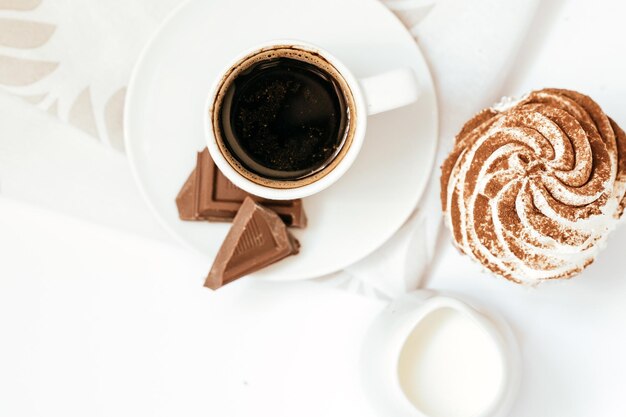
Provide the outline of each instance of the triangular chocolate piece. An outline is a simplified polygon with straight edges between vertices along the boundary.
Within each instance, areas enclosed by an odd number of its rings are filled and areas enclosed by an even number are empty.
[[[286,226],[276,213],[261,206],[253,201],[250,197],[246,197],[233,221],[233,224],[218,253],[205,283],[206,288],[216,289],[238,278],[261,269],[299,251],[299,243],[289,232]]]

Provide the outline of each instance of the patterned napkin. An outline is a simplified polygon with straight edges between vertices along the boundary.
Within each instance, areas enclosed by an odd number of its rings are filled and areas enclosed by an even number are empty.
[[[123,152],[123,111],[125,90],[133,66],[142,48],[163,20],[182,0],[0,0],[0,88],[19,97],[83,131],[96,141]],[[440,136],[437,166],[451,147],[453,136],[467,118],[502,95],[500,88],[537,8],[538,0],[384,0],[385,4],[403,21],[415,36],[431,67],[439,96]],[[438,169],[436,169],[424,199],[409,221],[387,244],[362,261],[344,271],[320,280],[383,298],[387,298],[416,287],[434,255],[440,223],[440,211],[438,205]],[[58,207],[70,214],[81,215],[86,206],[90,207],[89,219],[107,218],[107,225],[130,225],[127,219],[151,215],[142,206],[119,209],[119,219],[113,219],[109,204],[89,204],[89,178],[77,178],[84,193],[78,196],[66,191],[62,206],[58,193],[40,194],[37,181],[24,178],[24,171],[15,163],[2,172],[5,188],[18,189],[30,184],[32,200],[48,207]],[[129,173],[112,173],[109,181],[126,190]],[[123,205],[112,192],[108,201]]]
[[[0,0],[0,86],[7,91],[23,98],[39,108],[80,129],[101,142],[119,150],[123,149],[123,123],[122,119],[125,91],[132,69],[141,50],[162,21],[182,0]]]

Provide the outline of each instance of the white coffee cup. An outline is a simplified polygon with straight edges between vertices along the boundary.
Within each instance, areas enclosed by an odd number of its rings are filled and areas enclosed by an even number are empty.
[[[412,69],[408,68],[401,68],[358,80],[344,64],[324,49],[301,41],[285,40],[277,40],[262,44],[241,53],[227,66],[215,82],[208,97],[204,121],[208,149],[216,165],[229,180],[240,188],[250,193],[267,199],[282,200],[301,198],[320,192],[334,183],[346,173],[355,160],[362,146],[367,126],[367,116],[395,109],[413,103],[418,99],[420,91],[418,82]],[[324,67],[331,70],[342,85],[342,90],[351,110],[345,141],[335,157],[321,169],[305,177],[294,180],[279,180],[264,178],[248,169],[231,154],[221,138],[220,127],[216,120],[225,86],[238,68],[245,67],[252,60],[270,56],[272,51],[284,52],[286,50],[294,51],[294,57],[301,52],[308,56],[316,56]]]

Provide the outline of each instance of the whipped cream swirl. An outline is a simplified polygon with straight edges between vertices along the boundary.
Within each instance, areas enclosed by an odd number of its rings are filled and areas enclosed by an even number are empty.
[[[592,262],[609,232],[614,228],[626,205],[626,135],[590,97],[568,90],[546,89],[533,92],[505,110],[486,109],[467,122],[458,135],[453,150],[442,166],[441,199],[447,223],[460,250],[476,259],[491,271],[515,282],[533,284],[549,279],[568,278],[581,271]]]

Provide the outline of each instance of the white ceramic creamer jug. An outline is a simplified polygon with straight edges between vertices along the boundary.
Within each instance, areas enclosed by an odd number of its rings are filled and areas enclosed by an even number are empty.
[[[361,358],[361,378],[367,396],[381,416],[408,417],[482,417],[505,416],[519,385],[520,355],[511,330],[506,323],[491,313],[487,314],[453,297],[426,290],[420,290],[395,298],[372,324],[364,342]]]

